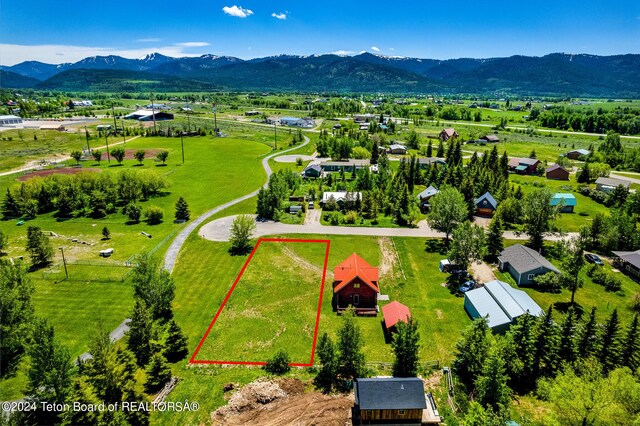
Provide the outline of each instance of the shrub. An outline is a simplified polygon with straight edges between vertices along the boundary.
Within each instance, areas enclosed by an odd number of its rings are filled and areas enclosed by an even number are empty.
[[[611,292],[616,292],[621,290],[621,285],[622,283],[620,278],[612,273],[607,271],[603,268],[596,265],[592,265],[587,271],[587,275],[590,276],[594,283],[604,286],[605,290]]]
[[[298,157],[297,159],[296,157],[296,165],[298,166],[302,166],[303,162],[302,158]]]
[[[534,280],[537,289],[544,292],[549,292],[556,293],[560,292],[560,286],[559,275],[554,272],[549,272],[535,277]]]
[[[344,223],[347,224],[356,224],[357,214],[355,211],[350,211],[348,212],[347,212],[344,218]]]
[[[332,226],[336,226],[340,225],[341,220],[339,212],[333,211],[335,212],[331,212],[329,216],[329,221]]]
[[[274,357],[269,360],[265,366],[265,370],[270,373],[277,375],[281,375],[285,374],[290,371],[290,365],[289,367],[290,359],[288,354],[285,350],[281,350],[276,353]]]
[[[632,304],[633,309],[637,311],[640,311],[640,291],[638,291],[634,296]]]
[[[128,217],[129,221],[134,222],[136,223],[140,221],[140,216],[141,218],[142,211],[141,207],[134,203],[130,203],[125,206],[123,210],[123,213]]]
[[[158,224],[162,222],[164,214],[162,209],[160,207],[156,206],[149,206],[145,212],[145,217],[148,223],[149,224],[153,225],[154,224]]]

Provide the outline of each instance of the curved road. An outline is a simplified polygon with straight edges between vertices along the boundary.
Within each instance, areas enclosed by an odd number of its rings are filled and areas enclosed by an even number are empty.
[[[206,220],[215,214],[229,207],[254,196],[259,192],[260,188],[250,193],[235,199],[206,212],[188,224],[175,238],[166,252],[164,260],[164,267],[167,271],[172,272],[176,262],[179,252],[189,235]],[[261,188],[267,187],[269,178],[272,174],[272,170],[268,164],[270,159],[275,157],[300,148],[308,144],[310,141],[308,137],[304,135],[304,143],[293,147],[286,150],[273,153],[263,158],[262,165],[267,174],[267,181]]]

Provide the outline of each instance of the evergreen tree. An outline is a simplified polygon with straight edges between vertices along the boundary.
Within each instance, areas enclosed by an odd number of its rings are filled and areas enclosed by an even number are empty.
[[[439,143],[436,154],[436,157],[440,158],[444,157],[445,152],[443,142],[444,141],[440,140]]]
[[[622,349],[621,345],[620,326],[617,309],[614,309],[603,330],[601,350],[598,357],[603,368],[603,372],[607,373],[616,368],[619,364]]]
[[[377,141],[374,140],[373,142],[371,154],[370,164],[376,164],[378,163],[379,153],[379,146],[377,142]]]
[[[511,394],[511,390],[507,384],[508,377],[506,373],[505,361],[498,348],[494,348],[485,362],[481,374],[475,382],[477,394],[477,400],[482,406],[491,408],[494,413],[501,413],[506,411],[510,402]]]
[[[360,328],[355,321],[355,312],[352,308],[344,311],[342,315],[342,322],[338,332],[338,348],[339,358],[338,374],[344,380],[352,380],[359,377],[363,377],[365,373],[365,358],[363,350],[364,342]]]
[[[489,330],[486,318],[478,318],[468,327],[464,331],[461,339],[455,344],[456,350],[455,359],[453,363],[453,369],[463,383],[468,387],[473,383],[482,372],[483,366],[483,361],[487,358],[490,346],[489,335]]]
[[[431,140],[429,140],[426,150],[426,156],[429,157],[433,157],[433,144]]]
[[[525,391],[530,390],[530,386],[535,386],[535,378],[534,374],[535,370],[536,338],[535,331],[536,317],[526,313],[516,319],[509,329],[510,343],[514,346],[510,349],[515,356],[515,359],[510,359],[510,364],[515,365],[515,368],[511,367],[511,382],[513,387]]]
[[[96,406],[101,403],[96,394],[95,390],[85,375],[79,375],[74,378],[70,391],[68,400],[89,406]],[[75,410],[72,409],[63,411],[62,416],[63,424],[76,425],[90,425],[99,424],[100,413],[98,411],[82,410]]]
[[[574,362],[577,358],[576,331],[576,319],[574,310],[571,306],[561,326],[559,351],[559,355],[561,360],[570,364]]]
[[[393,377],[414,377],[418,374],[419,362],[420,336],[417,322],[411,316],[407,322],[401,321],[397,324],[397,333],[393,334],[392,347],[395,357],[393,365]]]
[[[105,225],[102,230],[102,234],[104,239],[106,240],[110,239],[110,232],[109,230]]]
[[[553,377],[560,366],[559,352],[560,338],[560,331],[558,326],[553,319],[553,305],[550,305],[546,314],[542,319],[538,321],[535,333],[536,335],[533,376],[537,379],[541,377]]]
[[[164,354],[169,362],[175,362],[184,358],[188,352],[187,340],[177,323],[173,319],[169,322],[168,335],[165,342],[165,347]]]
[[[591,177],[590,175],[589,162],[585,163],[580,171],[577,176],[577,182],[580,183],[587,183],[587,184],[591,182]]]
[[[164,357],[160,354],[156,352],[153,356],[147,369],[147,378],[144,385],[146,393],[153,394],[160,390],[164,385],[167,382],[171,379],[171,371],[166,362]]]
[[[43,233],[39,227],[33,226],[29,226],[27,229],[27,241],[26,250],[30,255],[32,262],[36,267],[45,265],[51,262],[54,252],[53,247],[48,237]]]
[[[318,344],[317,351],[320,363],[320,368],[314,380],[314,385],[324,393],[330,393],[335,385],[335,383],[338,371],[338,360],[334,343],[325,331],[321,337]]]
[[[596,313],[596,307],[594,306],[591,311],[588,321],[583,326],[579,335],[578,348],[578,353],[581,358],[585,359],[596,355],[600,346],[598,330],[599,326],[597,322]]]
[[[286,350],[281,349],[270,359],[267,362],[264,368],[267,372],[276,375],[284,375],[290,371],[290,358]]]
[[[9,188],[7,188],[5,197],[2,204],[2,214],[5,219],[15,217],[21,217],[21,208],[20,204],[13,195]]]
[[[500,215],[494,215],[494,216],[490,223],[487,235],[487,253],[490,259],[496,260],[499,254],[503,251],[504,247],[503,240],[503,223]]]
[[[152,338],[153,321],[152,316],[145,303],[137,297],[134,307],[129,325],[127,345],[129,349],[135,356],[138,365],[142,367],[147,364],[152,354],[151,342]]]
[[[625,366],[631,369],[631,371],[637,371],[640,366],[640,338],[639,319],[639,315],[636,313],[627,330],[627,332],[623,342],[623,349],[621,359],[621,365]]]
[[[504,151],[504,152],[500,159],[500,172],[502,173],[503,177],[508,177],[508,165],[509,161],[508,156],[506,151]]]
[[[184,199],[183,197],[179,197],[179,198],[175,205],[175,219],[178,220],[188,221],[190,218],[190,212],[189,207],[187,203]]]

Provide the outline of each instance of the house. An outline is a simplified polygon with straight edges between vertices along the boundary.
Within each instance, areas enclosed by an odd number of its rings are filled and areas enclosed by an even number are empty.
[[[389,153],[394,154],[403,155],[407,153],[407,149],[406,146],[399,144],[391,144],[389,148]]]
[[[124,119],[128,119],[137,120],[143,122],[154,121],[165,121],[174,119],[174,115],[170,113],[159,111],[147,109],[142,109],[129,114],[124,116]]]
[[[430,209],[430,205],[429,200],[435,195],[439,193],[438,189],[432,186],[430,186],[417,195],[419,201],[421,210],[423,213],[428,211]]]
[[[338,172],[342,170],[346,172],[351,172],[355,169],[356,170],[367,168],[370,164],[370,160],[366,159],[350,159],[345,161],[327,161],[320,164],[320,166],[324,172]]]
[[[382,425],[386,424],[421,425],[424,415],[424,411],[428,409],[427,400],[422,379],[414,377],[410,378],[357,378],[354,382],[354,395],[355,403],[352,409],[352,425]]]
[[[600,177],[595,181],[596,189],[607,193],[612,192],[619,186],[621,185],[627,190],[629,190],[630,182],[626,180],[611,178],[604,177]]]
[[[112,129],[112,126],[109,124],[105,125],[98,125],[96,126],[96,130],[99,132],[108,131]]]
[[[245,112],[245,116],[256,116],[261,114],[261,112],[259,111],[254,110],[250,110]]]
[[[357,123],[361,123],[373,121],[377,121],[379,117],[379,115],[368,113],[364,114],[357,114],[353,116],[353,120]]]
[[[509,169],[519,174],[531,174],[535,173],[540,162],[539,160],[530,158],[512,158],[509,160],[508,167]]]
[[[69,106],[73,108],[78,107],[89,107],[93,106],[93,105],[92,101],[88,100],[73,101],[72,99],[70,106],[69,104]]]
[[[464,307],[466,311],[472,319],[486,317],[488,325],[493,331],[498,333],[506,331],[514,320],[518,317],[527,313],[537,316],[541,316],[544,312],[527,293],[521,290],[515,289],[508,284],[499,280],[495,280],[486,283],[483,287],[471,290],[465,293],[464,300]]]
[[[13,115],[0,115],[0,127],[6,126],[10,126],[23,123],[23,121],[21,117]]]
[[[558,164],[554,164],[545,170],[545,174],[547,179],[558,180],[569,180],[570,172],[566,169]]]
[[[265,119],[265,123],[268,124],[273,125],[280,124],[280,118],[278,117],[268,117]]]
[[[370,127],[370,125],[366,123],[360,123],[359,128],[360,131],[368,131]]]
[[[307,128],[311,128],[315,126],[315,121],[310,118],[286,117],[282,117],[280,120],[280,125],[284,126],[295,127]]]
[[[333,306],[338,313],[353,305],[358,315],[371,315],[376,316],[378,312],[378,307],[377,303],[379,291],[378,278],[378,268],[374,268],[358,255],[354,253],[334,268],[333,297]]]
[[[560,212],[565,213],[574,213],[574,208],[577,204],[577,201],[574,195],[569,193],[555,193],[553,197],[550,202],[550,206],[561,206]]]
[[[494,134],[489,134],[480,138],[480,141],[483,141],[489,143],[495,143],[499,142],[499,138],[498,135]]]
[[[614,259],[613,263],[618,269],[627,273],[636,279],[640,278],[640,250],[635,251],[613,251]]]
[[[392,301],[392,302],[382,307],[382,310],[386,332],[392,332],[396,330],[396,326],[400,321],[407,322],[411,316],[411,314],[408,307],[396,301]]]
[[[497,208],[497,202],[493,196],[488,192],[487,192],[482,195],[474,200],[474,202],[476,209],[475,214],[479,216],[492,216]]]
[[[318,178],[322,176],[323,172],[321,167],[317,164],[311,164],[306,167],[301,174],[303,178]]]
[[[566,157],[573,160],[577,160],[581,157],[585,157],[591,154],[591,151],[590,151],[586,149],[576,149],[569,151],[566,153]]]
[[[146,109],[161,110],[167,110],[171,109],[171,107],[165,104],[159,103],[161,104],[155,104],[151,103],[145,106]]]
[[[448,140],[453,138],[454,139],[458,137],[459,136],[455,130],[454,128],[446,128],[441,131],[439,135],[439,139],[443,141],[448,141]]]
[[[447,163],[445,158],[435,157],[428,157],[424,158],[420,158],[418,159],[419,167],[420,169],[424,169],[434,164],[438,165],[447,166]]]
[[[498,257],[498,266],[500,271],[508,271],[515,280],[518,285],[529,285],[534,284],[534,277],[550,272],[560,273],[560,271],[539,253],[531,249],[520,244],[518,244],[505,248]]]
[[[324,192],[321,201],[320,201],[323,206],[332,198],[336,201],[341,209],[346,201],[354,201],[357,199],[362,199],[362,196],[360,192],[348,192],[343,191],[339,192]]]
[[[65,129],[64,125],[60,124],[44,124],[39,127],[39,130],[44,130],[61,131],[65,131]]]

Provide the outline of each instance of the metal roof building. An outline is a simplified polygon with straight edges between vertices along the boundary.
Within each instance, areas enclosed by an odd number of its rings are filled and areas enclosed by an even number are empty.
[[[473,319],[483,317],[487,317],[488,324],[494,331],[499,332],[506,331],[514,319],[528,312],[531,315],[539,316],[543,314],[542,310],[526,292],[513,288],[508,284],[498,280],[487,282],[483,287],[469,291],[465,293],[464,305],[465,309]]]

